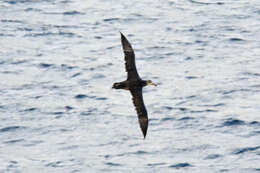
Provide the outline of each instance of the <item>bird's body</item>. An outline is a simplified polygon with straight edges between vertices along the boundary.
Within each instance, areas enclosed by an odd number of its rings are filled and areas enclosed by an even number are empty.
[[[118,89],[126,89],[124,90],[136,89],[141,88],[147,85],[147,82],[143,80],[126,80],[118,83],[114,83],[113,88]]]
[[[123,48],[125,56],[125,66],[127,73],[127,80],[121,82],[115,83],[114,83],[112,88],[117,89],[122,89],[129,90],[132,96],[132,99],[137,112],[140,126],[143,133],[145,139],[145,137],[147,132],[148,124],[148,117],[146,109],[143,100],[142,92],[142,88],[148,85],[153,85],[157,86],[150,80],[143,80],[140,78],[136,69],[135,60],[135,55],[131,45],[124,35],[121,32],[121,41]]]

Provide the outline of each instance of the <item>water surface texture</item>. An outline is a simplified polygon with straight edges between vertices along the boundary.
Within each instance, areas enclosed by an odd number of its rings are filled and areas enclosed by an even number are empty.
[[[190,0],[153,0],[132,1],[114,0],[109,1],[101,0],[92,1],[72,0],[1,0],[0,5],[0,141],[0,172],[24,173],[47,172],[57,173],[114,172],[190,172],[194,173],[245,172],[260,172],[260,19],[260,4],[258,0],[208,0],[204,1]],[[126,76],[119,31],[125,34],[135,49],[137,66],[140,76],[144,79],[152,79],[159,87],[146,87],[143,93],[150,120],[150,124],[146,139],[143,138],[129,92],[111,89],[113,83],[124,80]]]

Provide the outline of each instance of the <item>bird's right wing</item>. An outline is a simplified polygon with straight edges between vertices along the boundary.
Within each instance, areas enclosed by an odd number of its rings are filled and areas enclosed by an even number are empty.
[[[124,35],[121,32],[121,41],[125,57],[125,67],[128,75],[127,80],[136,79],[140,79],[140,78],[137,71],[135,63],[135,56],[134,51],[131,45]]]
[[[145,137],[147,132],[148,126],[148,117],[146,109],[144,103],[142,93],[142,88],[140,87],[141,88],[130,89],[131,95],[132,93],[132,98],[134,106],[135,106],[137,114],[138,114],[139,123],[144,136],[145,139]]]

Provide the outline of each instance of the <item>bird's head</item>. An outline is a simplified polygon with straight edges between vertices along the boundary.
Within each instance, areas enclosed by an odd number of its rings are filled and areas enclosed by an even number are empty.
[[[146,80],[146,85],[151,85],[156,86],[158,85],[154,83],[150,80]]]

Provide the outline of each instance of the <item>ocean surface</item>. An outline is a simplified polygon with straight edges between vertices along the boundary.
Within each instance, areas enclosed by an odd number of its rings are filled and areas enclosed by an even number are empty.
[[[0,173],[75,173],[98,172],[149,172],[164,173],[168,172],[213,173],[251,173],[260,172],[260,0],[144,0],[140,1],[110,0],[83,1],[77,0],[0,0]],[[158,87],[146,87],[143,92],[144,101],[150,118],[147,138],[143,139],[130,93],[123,90],[112,90],[112,84],[126,79],[123,54],[120,39],[120,31],[125,34],[135,50],[137,68],[141,77],[157,83]]]

